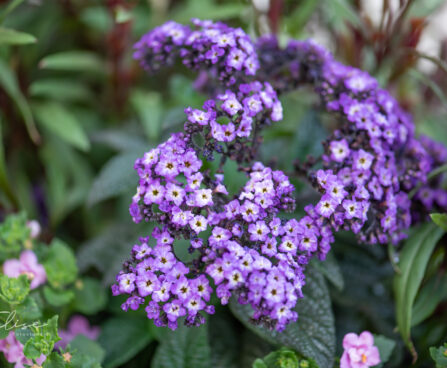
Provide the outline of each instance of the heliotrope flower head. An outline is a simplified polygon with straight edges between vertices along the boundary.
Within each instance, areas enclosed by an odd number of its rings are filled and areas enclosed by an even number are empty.
[[[125,263],[112,288],[114,295],[125,294],[129,297],[121,308],[135,310],[144,305],[148,316],[156,325],[176,328],[180,317],[189,325],[199,325],[205,321],[205,315],[215,313],[210,301],[213,292],[223,305],[233,298],[242,304],[249,304],[253,310],[252,321],[280,331],[299,317],[294,309],[305,284],[305,268],[313,257],[324,260],[334,241],[334,232],[350,229],[363,242],[376,243],[398,242],[405,237],[405,230],[433,209],[447,209],[447,193],[441,189],[441,178],[427,180],[428,172],[447,161],[447,150],[427,138],[415,139],[412,118],[403,111],[389,93],[379,88],[377,81],[367,73],[335,61],[329,52],[312,41],[292,41],[282,50],[274,37],[262,37],[254,44],[242,30],[209,21],[192,20],[193,27],[168,22],[145,35],[136,45],[135,56],[149,72],[154,72],[179,60],[189,68],[200,71],[199,84],[208,84],[209,99],[199,108],[187,107],[184,132],[176,133],[135,162],[140,181],[129,209],[134,222],[151,221],[157,224],[152,234],[133,246],[130,260]],[[311,84],[327,111],[337,115],[338,126],[323,143],[323,153],[320,159],[296,164],[297,171],[321,196],[317,202],[304,207],[306,215],[301,218],[284,219],[282,213],[295,210],[292,185],[285,174],[256,161],[262,140],[261,130],[282,118],[282,106],[277,95],[306,84]],[[376,360],[368,335],[364,333],[358,339],[348,338],[344,357],[346,364],[371,364]],[[232,176],[223,169],[227,160],[236,161],[238,170],[247,175],[247,183],[234,194],[225,185]],[[181,239],[186,242],[192,260],[185,262],[175,254],[175,243]],[[217,160],[217,169],[212,170],[203,162]],[[409,198],[411,190],[416,192],[414,199]]]

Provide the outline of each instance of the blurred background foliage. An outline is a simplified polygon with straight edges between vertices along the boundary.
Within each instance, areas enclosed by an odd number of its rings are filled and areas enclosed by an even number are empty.
[[[145,1],[105,0],[0,0],[0,114],[1,128],[0,167],[0,217],[22,210],[41,223],[46,243],[57,235],[74,249],[81,272],[100,281],[108,289],[137,236],[149,233],[148,225],[133,225],[128,212],[128,205],[138,182],[133,169],[133,160],[183,126],[183,109],[187,106],[200,106],[206,97],[193,90],[194,75],[180,66],[149,77],[132,59],[132,46],[142,34],[168,20],[187,22],[192,17],[225,21],[234,26],[240,26],[253,36],[274,31],[284,43],[290,38],[314,38],[334,52],[339,61],[370,71],[414,115],[417,130],[443,142],[447,142],[447,63],[447,2],[440,0],[391,1],[387,0],[256,0],[149,0]],[[358,246],[348,234],[341,236],[334,247],[333,276],[335,286],[331,285],[331,294],[335,315],[338,350],[344,333],[366,329],[396,338],[391,282],[393,274],[386,249],[376,246]],[[289,172],[294,159],[321,152],[320,142],[333,127],[330,118],[318,112],[315,96],[308,90],[300,90],[283,97],[285,120],[266,131],[261,159]],[[102,311],[91,315],[92,322],[103,326],[100,342],[106,349],[105,367],[138,367],[151,358],[164,332],[151,327],[141,313],[121,314],[119,298],[110,298]],[[258,342],[252,333],[245,331],[228,312],[219,312],[213,323],[219,326],[234,323],[236,330],[224,329],[228,339],[215,339],[217,348],[228,352],[227,362],[219,361],[216,366],[238,366],[230,353],[239,346],[224,346],[241,340],[241,361],[251,361],[272,351],[268,343]],[[436,303],[429,319],[412,331],[420,355],[419,366],[428,366],[428,346],[439,343],[447,334],[446,301],[441,298]],[[432,257],[428,265],[437,271],[426,275],[427,295],[446,295],[439,292],[439,279],[445,287],[445,248],[441,247]],[[407,366],[411,360],[403,345],[396,348],[390,366]],[[308,203],[314,194],[296,181],[298,200]],[[239,188],[245,177],[234,176],[229,188]],[[421,314],[415,326],[428,317]],[[184,334],[201,334],[197,332],[180,332]]]

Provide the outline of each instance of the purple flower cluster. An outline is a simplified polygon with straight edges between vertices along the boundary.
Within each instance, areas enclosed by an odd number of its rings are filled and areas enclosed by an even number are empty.
[[[401,109],[394,98],[386,91],[379,88],[376,80],[366,72],[338,63],[325,49],[311,42],[291,41],[285,49],[280,49],[275,39],[265,38],[259,41],[261,68],[260,74],[280,92],[305,83],[312,83],[327,110],[338,117],[339,126],[323,144],[325,152],[321,159],[324,168],[317,171],[307,168],[307,176],[311,184],[323,195],[314,210],[336,229],[349,229],[359,235],[359,241],[371,243],[397,242],[406,236],[405,231],[414,221],[420,219],[408,194],[421,183],[426,183],[429,171],[447,160],[447,149],[427,138],[415,139],[414,126],[410,116]],[[424,204],[418,211],[426,214],[435,204],[442,209],[447,209],[447,193],[439,187],[439,182],[424,186],[415,196]]]
[[[203,275],[191,278],[191,270],[175,256],[172,245],[174,240],[169,231],[155,228],[150,237],[140,239],[140,243],[134,246],[132,251],[135,262],[117,276],[117,284],[112,287],[113,295],[124,294],[131,294],[123,306],[124,311],[130,308],[136,311],[147,297],[151,300],[146,307],[147,317],[154,320],[156,326],[168,326],[172,329],[177,328],[177,319],[186,315],[186,324],[191,325],[201,325],[204,321],[204,317],[198,312],[203,311],[210,314],[214,313],[214,305],[206,305],[210,300],[212,289],[207,278]],[[156,239],[156,245],[152,248],[148,244],[151,237]]]
[[[140,61],[143,68],[152,73],[167,65],[172,65],[179,57],[188,68],[195,70],[205,69],[212,72],[214,77],[230,85],[235,83],[237,74],[254,75],[259,67],[259,63],[254,46],[247,34],[240,28],[234,29],[222,23],[192,19],[193,28],[170,21],[156,28],[142,37],[135,47],[134,57]]]
[[[194,29],[170,21],[145,35],[137,45],[135,55],[147,70],[154,72],[180,58],[187,67],[200,71],[218,83],[201,109],[185,108],[186,120],[183,133],[175,133],[166,141],[137,160],[135,166],[139,176],[139,186],[129,209],[134,221],[151,221],[158,224],[151,235],[134,246],[130,260],[125,262],[113,288],[114,295],[129,295],[122,309],[137,309],[147,301],[146,313],[158,325],[176,329],[179,317],[184,317],[186,325],[198,325],[204,322],[204,313],[214,314],[214,307],[210,302],[214,289],[221,303],[226,305],[232,296],[243,304],[250,304],[254,312],[253,321],[281,331],[298,317],[294,309],[305,282],[304,270],[312,257],[324,260],[334,240],[334,231],[352,230],[362,242],[375,243],[397,242],[406,236],[404,231],[433,208],[447,209],[447,193],[440,189],[440,179],[428,180],[428,172],[447,161],[447,149],[426,138],[415,139],[412,120],[387,92],[379,88],[376,80],[363,71],[337,63],[326,50],[311,42],[292,41],[282,50],[274,38],[261,38],[255,46],[243,31],[218,23],[194,20]],[[305,207],[306,215],[300,219],[282,219],[280,212],[294,211],[293,187],[285,174],[255,161],[262,140],[261,129],[282,118],[282,107],[276,95],[304,84],[312,84],[325,109],[337,117],[338,127],[323,143],[324,153],[319,159],[295,164],[296,172],[321,194],[320,201]],[[247,175],[247,182],[235,195],[230,194],[224,184],[225,174],[223,167],[227,159],[235,161],[239,170]],[[193,260],[186,263],[179,259],[173,248],[177,239],[187,239]],[[212,160],[220,156],[217,170],[206,169],[202,160]],[[412,201],[410,194],[413,190],[416,194]]]

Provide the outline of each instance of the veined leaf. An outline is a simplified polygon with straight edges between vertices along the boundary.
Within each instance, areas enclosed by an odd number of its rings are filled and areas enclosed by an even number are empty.
[[[396,304],[396,317],[398,328],[406,345],[411,351],[415,359],[417,357],[417,353],[411,340],[411,325],[414,301],[424,276],[427,265],[434,248],[444,232],[444,231],[432,223],[428,223],[418,227],[411,236],[405,243],[400,256],[399,267],[402,273],[394,275],[394,289]]]
[[[99,174],[95,179],[91,188],[88,199],[88,204],[91,206],[106,199],[116,196],[136,187],[138,182],[138,176],[134,170],[133,167],[136,158],[140,156],[141,152],[127,152],[114,157],[107,162],[101,170]]]
[[[106,368],[112,368],[117,367],[126,362],[133,357],[147,345],[152,339],[149,331],[147,319],[143,320],[132,318],[113,318],[108,320],[101,328],[101,332],[98,341],[105,350],[106,351],[103,365]]]
[[[48,103],[35,104],[34,110],[40,124],[44,126],[59,137],[72,145],[84,151],[88,151],[90,147],[90,143],[80,123],[72,113],[61,104],[54,102],[46,102]]]
[[[26,33],[7,28],[0,27],[0,45],[6,45],[4,44],[15,45],[35,43],[37,40],[33,35]]]
[[[306,273],[306,283],[303,289],[304,298],[299,300],[295,309],[298,313],[298,322],[290,324],[283,332],[270,331],[265,328],[256,326],[249,322],[252,312],[251,306],[247,305],[241,305],[233,300],[230,305],[231,310],[246,326],[272,344],[281,345],[294,349],[305,357],[311,358],[315,360],[319,367],[330,367],[335,353],[335,335],[334,318],[332,313],[329,292],[325,281],[323,275],[312,267],[309,267]]]
[[[185,326],[181,326],[175,331],[167,331],[163,341],[157,350],[151,365],[155,368],[187,368],[191,367],[198,368],[207,368],[211,367],[210,348],[208,344],[207,331],[207,326],[203,325],[199,327],[189,328]]]

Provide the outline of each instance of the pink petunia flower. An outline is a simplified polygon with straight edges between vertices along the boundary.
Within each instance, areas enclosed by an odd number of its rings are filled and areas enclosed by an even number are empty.
[[[84,317],[80,315],[74,315],[70,320],[67,326],[67,330],[59,330],[58,333],[61,339],[55,344],[55,348],[64,347],[72,341],[75,337],[79,335],[83,335],[88,338],[92,340],[96,340],[100,332],[99,327],[95,326],[90,326],[89,321]]]
[[[366,368],[374,366],[381,362],[380,356],[378,348],[374,344],[374,339],[372,333],[365,331],[358,335],[354,333],[350,333],[346,334],[343,340],[343,344],[344,352],[341,358],[340,364],[340,368]]]
[[[23,274],[27,275],[31,281],[30,288],[33,289],[46,282],[46,273],[44,267],[40,264],[39,264],[36,256],[32,250],[26,250],[21,253],[20,259],[10,259],[6,261],[3,266],[3,271],[6,276],[15,278]]]
[[[11,331],[6,338],[0,341],[0,351],[4,353],[5,359],[10,363],[15,363],[14,368],[25,368],[25,364],[30,365],[34,363],[29,359],[24,356],[23,351],[24,346],[16,339],[14,331]],[[39,358],[36,359],[37,364],[41,365],[45,360],[46,356],[42,354]]]

